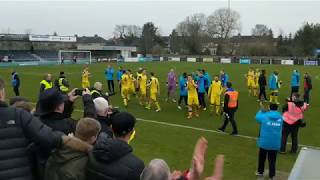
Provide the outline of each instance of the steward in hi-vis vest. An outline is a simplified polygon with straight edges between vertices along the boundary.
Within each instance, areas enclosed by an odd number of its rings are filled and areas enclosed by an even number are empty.
[[[45,90],[53,88],[52,77],[52,75],[51,74],[47,74],[43,80],[41,81],[40,82],[40,93],[44,91]]]
[[[231,135],[237,135],[238,133],[237,126],[234,118],[236,110],[237,110],[238,106],[238,101],[239,93],[232,88],[232,84],[231,82],[227,82],[227,89],[225,93],[224,100],[224,104],[223,111],[225,118],[223,125],[219,128],[219,130],[224,132],[227,125],[228,125],[229,121],[231,122],[233,129]]]

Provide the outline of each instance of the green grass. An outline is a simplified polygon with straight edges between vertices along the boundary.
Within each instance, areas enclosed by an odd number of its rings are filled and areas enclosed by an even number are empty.
[[[205,173],[207,176],[211,173],[214,156],[220,154],[225,154],[225,179],[255,179],[254,173],[256,169],[257,161],[257,149],[255,140],[221,134],[190,129],[181,128],[140,121],[137,124],[137,136],[133,143],[135,153],[147,163],[150,159],[157,158],[162,158],[166,160],[172,169],[185,169],[189,167],[192,153],[195,142],[201,136],[206,137],[209,141],[209,147],[207,157]],[[190,120],[186,120],[186,111],[178,111],[176,104],[164,102],[166,94],[166,89],[165,85],[167,72],[173,67],[179,74],[183,72],[191,72],[199,68],[205,68],[211,75],[218,74],[221,68],[225,69],[234,85],[235,88],[240,92],[239,107],[236,117],[240,134],[255,137],[257,136],[259,128],[254,118],[255,114],[259,107],[256,98],[248,96],[244,74],[248,71],[249,65],[227,64],[195,63],[159,62],[152,63],[135,63],[121,64],[126,68],[136,70],[140,67],[148,68],[146,70],[155,72],[159,78],[161,85],[161,96],[160,103],[162,107],[162,112],[158,113],[153,112],[140,107],[135,99],[129,104],[127,111],[132,113],[137,117],[145,119],[178,124],[213,130],[217,129],[221,125],[222,120],[214,116],[210,116],[208,112],[201,113],[199,118]],[[318,76],[320,71],[318,67],[261,65],[251,65],[254,67],[267,70],[268,74],[272,71],[277,69],[280,73],[280,79],[284,82],[280,92],[280,100],[283,102],[290,92],[290,80],[292,69],[298,69],[301,73],[309,72],[313,78],[314,89],[312,90],[311,107],[306,113],[305,117],[308,124],[306,128],[301,130],[299,136],[300,144],[315,146],[320,146],[320,142],[317,135],[320,130],[320,122],[316,117],[319,109],[320,101],[317,95],[320,93],[317,87],[319,80]],[[23,96],[29,97],[32,101],[36,101],[39,89],[39,83],[42,77],[46,73],[51,73],[57,76],[60,70],[65,71],[68,78],[71,83],[72,87],[81,87],[81,65],[66,65],[64,66],[47,66],[17,67],[22,82],[21,91]],[[297,156],[288,154],[289,155],[279,155],[277,163],[277,170],[289,173]],[[106,89],[106,83],[104,77],[104,69],[108,64],[93,64],[89,66],[92,75],[91,82],[99,81],[103,82]],[[10,83],[11,68],[0,68],[0,76]],[[118,93],[110,99],[113,105],[122,107],[122,102]],[[8,98],[14,94],[9,86],[7,89]],[[81,100],[76,103],[77,109],[82,109]],[[75,112],[74,117],[79,118],[81,113]],[[232,130],[227,129],[228,133]],[[116,68],[116,64],[112,65]]]

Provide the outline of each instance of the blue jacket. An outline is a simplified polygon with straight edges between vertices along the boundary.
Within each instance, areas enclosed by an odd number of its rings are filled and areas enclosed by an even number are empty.
[[[271,74],[269,78],[269,84],[268,82],[269,88],[270,90],[274,90],[278,89],[278,83],[276,77],[276,75],[275,74]]]
[[[197,82],[198,88],[198,92],[201,93],[205,93],[206,92],[205,87],[205,82],[206,84],[205,80],[206,81],[204,76],[198,76],[198,81]]]
[[[229,82],[229,78],[228,74],[224,73],[224,74],[220,76],[220,79],[223,87],[226,87],[228,80]]]
[[[296,87],[300,85],[300,73],[298,72],[293,72],[291,78],[291,85],[292,87]]]
[[[187,83],[187,79],[182,76],[180,76],[179,84],[180,90],[180,96],[187,96],[187,92],[188,94],[186,84]]]
[[[20,81],[19,77],[17,73],[13,73],[12,76],[11,83],[13,87],[19,87],[20,85]]]
[[[206,80],[205,87],[206,89],[210,87],[212,80],[209,74],[207,72],[204,74],[205,82]]]
[[[123,74],[123,72],[124,71],[120,70],[117,72],[117,80],[120,81]]]
[[[108,80],[113,80],[114,69],[112,68],[107,68],[105,71],[105,78]]]
[[[260,125],[260,131],[257,144],[261,148],[268,150],[280,150],[281,145],[282,129],[283,122],[283,118],[280,112],[276,111],[271,111],[265,112],[259,111],[256,115],[256,119],[257,121]]]

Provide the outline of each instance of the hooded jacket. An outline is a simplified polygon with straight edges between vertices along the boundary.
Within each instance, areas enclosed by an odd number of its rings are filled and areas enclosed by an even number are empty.
[[[132,147],[125,142],[121,140],[109,138],[100,138],[93,150],[89,155],[89,160],[87,166],[87,179],[100,180],[140,180],[140,175],[144,168],[144,162],[132,154]]]
[[[84,152],[77,151],[67,147],[63,147],[65,148],[55,150],[51,155],[47,162],[45,172],[45,180],[85,180],[85,171],[88,159],[88,154]]]
[[[279,150],[281,146],[282,128],[283,122],[283,118],[280,112],[276,111],[270,111],[266,112],[260,111],[256,114],[256,120],[260,125],[260,133],[258,139],[258,143],[257,143],[259,147],[268,150]]]
[[[0,101],[0,112],[1,116],[0,121],[0,177],[1,180],[32,180],[34,177],[32,171],[33,162],[31,158],[29,145],[33,142],[40,145],[52,148],[59,147],[61,146],[62,141],[61,137],[63,134],[59,132],[54,132],[29,113],[20,109],[9,107],[3,102]]]

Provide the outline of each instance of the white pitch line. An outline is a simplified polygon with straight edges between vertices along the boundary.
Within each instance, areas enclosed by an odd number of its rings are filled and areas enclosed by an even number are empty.
[[[188,126],[179,124],[164,122],[153,120],[149,120],[141,118],[135,118],[139,121],[148,123],[159,124],[167,126],[176,127],[181,128],[188,129],[205,132],[215,133],[218,134],[227,135],[231,136],[230,135],[224,132],[221,132],[214,130],[207,129],[194,127],[192,126]],[[238,134],[238,135],[234,137],[236,137],[245,138],[243,139],[257,140],[257,137],[248,136],[246,135],[242,135]],[[304,147],[316,149],[320,149],[320,147],[316,146],[305,145],[303,144],[299,144],[300,147]],[[79,112],[83,112],[83,110],[75,109],[75,111]],[[286,144],[291,144],[290,142]]]

